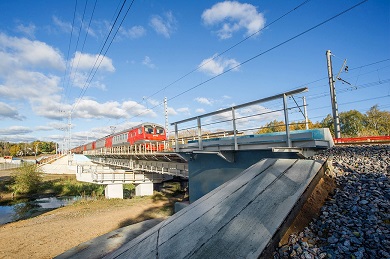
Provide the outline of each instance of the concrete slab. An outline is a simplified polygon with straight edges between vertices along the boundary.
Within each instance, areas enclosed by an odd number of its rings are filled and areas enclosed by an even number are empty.
[[[168,219],[139,236],[105,258],[256,258],[260,256],[272,239],[280,230],[283,224],[290,216],[291,212],[322,167],[321,163],[310,160],[286,159],[264,159],[245,170],[241,174],[210,192]]]
[[[151,219],[116,230],[91,240],[83,243],[71,249],[54,258],[61,259],[74,259],[85,258],[94,259],[101,258],[106,255],[114,251],[123,245],[141,234],[147,230],[153,227],[163,221],[163,219]]]

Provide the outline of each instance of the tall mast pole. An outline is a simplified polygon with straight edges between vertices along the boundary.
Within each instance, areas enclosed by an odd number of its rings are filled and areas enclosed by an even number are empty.
[[[303,98],[304,113],[305,123],[305,129],[308,130],[309,128],[307,109],[306,99],[304,95],[302,98]]]
[[[164,98],[164,102],[165,118],[165,123],[166,135],[169,140],[169,130],[168,115],[167,99],[167,97]]]
[[[340,127],[340,123],[339,119],[338,108],[336,98],[336,94],[335,89],[332,69],[331,52],[332,51],[328,50],[326,52],[327,61],[328,75],[329,80],[330,92],[332,108],[333,118],[334,128],[334,132],[335,138],[341,138]]]

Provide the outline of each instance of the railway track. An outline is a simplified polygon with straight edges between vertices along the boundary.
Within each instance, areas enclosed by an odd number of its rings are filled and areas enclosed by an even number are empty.
[[[390,143],[390,136],[369,136],[365,137],[360,137],[346,138],[342,138],[334,139],[335,146],[336,145],[361,145],[366,144],[370,145],[379,144],[386,144]]]

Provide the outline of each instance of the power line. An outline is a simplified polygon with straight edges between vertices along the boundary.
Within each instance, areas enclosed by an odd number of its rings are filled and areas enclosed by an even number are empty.
[[[74,105],[71,112],[72,112],[72,114],[76,107],[80,102],[89,86],[93,79],[102,62],[105,57],[105,55],[108,51],[111,45],[123,22],[132,6],[134,2],[134,0],[132,1],[125,14],[122,20],[110,42],[104,53],[104,55],[102,55],[103,50],[111,34],[120,15],[127,0],[124,0],[124,1],[117,16],[116,17],[115,21],[110,30],[96,60],[95,61],[94,65],[90,72],[88,76],[85,84],[81,91],[77,101]],[[99,64],[96,66],[97,63],[100,57],[101,57]]]
[[[154,93],[144,98],[143,99],[143,100],[147,100],[159,93],[165,90],[169,87],[180,81],[188,76],[193,73],[197,71],[204,66],[213,60],[221,56],[237,46],[264,30],[294,11],[298,9],[307,3],[311,1],[312,0],[306,0],[278,18],[270,23],[266,26],[259,30],[246,37],[220,53],[220,54],[214,56],[206,62],[198,66],[194,69],[180,77],[171,83]],[[136,106],[136,104],[128,108],[130,109]],[[154,106],[152,109],[155,108]]]
[[[68,64],[69,57],[71,44],[73,35],[73,31],[75,19],[77,7],[77,0],[76,0],[74,9],[73,22],[72,20],[71,34],[68,46],[67,56],[66,63],[67,61],[66,66],[63,81],[63,85],[65,85],[65,79],[68,72],[69,65]],[[66,84],[65,89],[66,89],[65,94],[65,101],[67,101],[66,95],[67,89],[68,86]]]
[[[321,26],[342,15],[355,8],[368,1],[369,0],[364,0],[341,12],[310,28],[284,41],[248,59],[240,63],[239,64],[224,71],[219,74],[212,77],[186,90],[168,99],[169,101],[177,98],[184,94],[201,86],[237,68],[263,55],[299,37]],[[161,101],[160,103],[156,105],[151,108],[132,117],[130,119],[137,117],[145,113],[146,111],[151,110],[161,105],[162,105]]]
[[[88,1],[89,0],[86,0],[84,7],[84,9],[81,21],[80,20],[80,25],[79,32],[77,38],[75,50],[75,54],[76,53],[78,46],[81,33],[83,25],[84,17],[85,17],[86,9]],[[73,69],[74,59],[72,59],[72,62],[71,62],[69,75],[68,86],[71,82],[72,71]],[[71,89],[70,87],[67,87],[67,89]],[[71,93],[71,90],[70,91]],[[70,96],[70,93],[69,94]]]
[[[221,56],[237,46],[264,30],[294,11],[298,9],[307,3],[311,1],[312,0],[307,0],[305,1],[289,11],[270,23],[266,26],[259,30],[246,37],[220,53],[220,54],[214,56],[206,62],[198,66],[194,69],[187,73],[168,85],[154,93],[149,96],[145,98],[146,100],[163,91],[174,84],[180,81],[189,75],[197,71],[204,66],[213,60]]]
[[[80,52],[82,53],[84,49],[86,41],[88,34],[88,33],[94,14],[96,8],[97,0],[95,0],[95,2],[92,12],[86,32],[83,43],[82,47]],[[79,57],[78,62],[77,64],[75,74],[78,70],[78,69],[81,57]]]

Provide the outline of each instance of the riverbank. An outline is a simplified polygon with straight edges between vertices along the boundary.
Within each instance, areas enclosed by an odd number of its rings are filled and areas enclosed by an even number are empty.
[[[19,202],[19,200],[26,199],[34,199],[58,196],[91,196],[95,197],[104,195],[104,186],[88,183],[78,182],[74,174],[41,174],[41,180],[34,193],[26,194],[21,193],[15,194],[14,187],[15,183],[11,176],[13,174],[18,174],[18,168],[8,170],[0,170],[0,205],[12,205]]]
[[[119,228],[123,227],[149,219],[167,217],[172,213],[172,200],[160,195],[154,195],[156,196],[120,200],[116,199],[106,200],[81,201],[69,206],[60,208],[27,220],[23,220],[7,224],[0,227],[0,258],[51,258],[64,252],[79,244]]]

